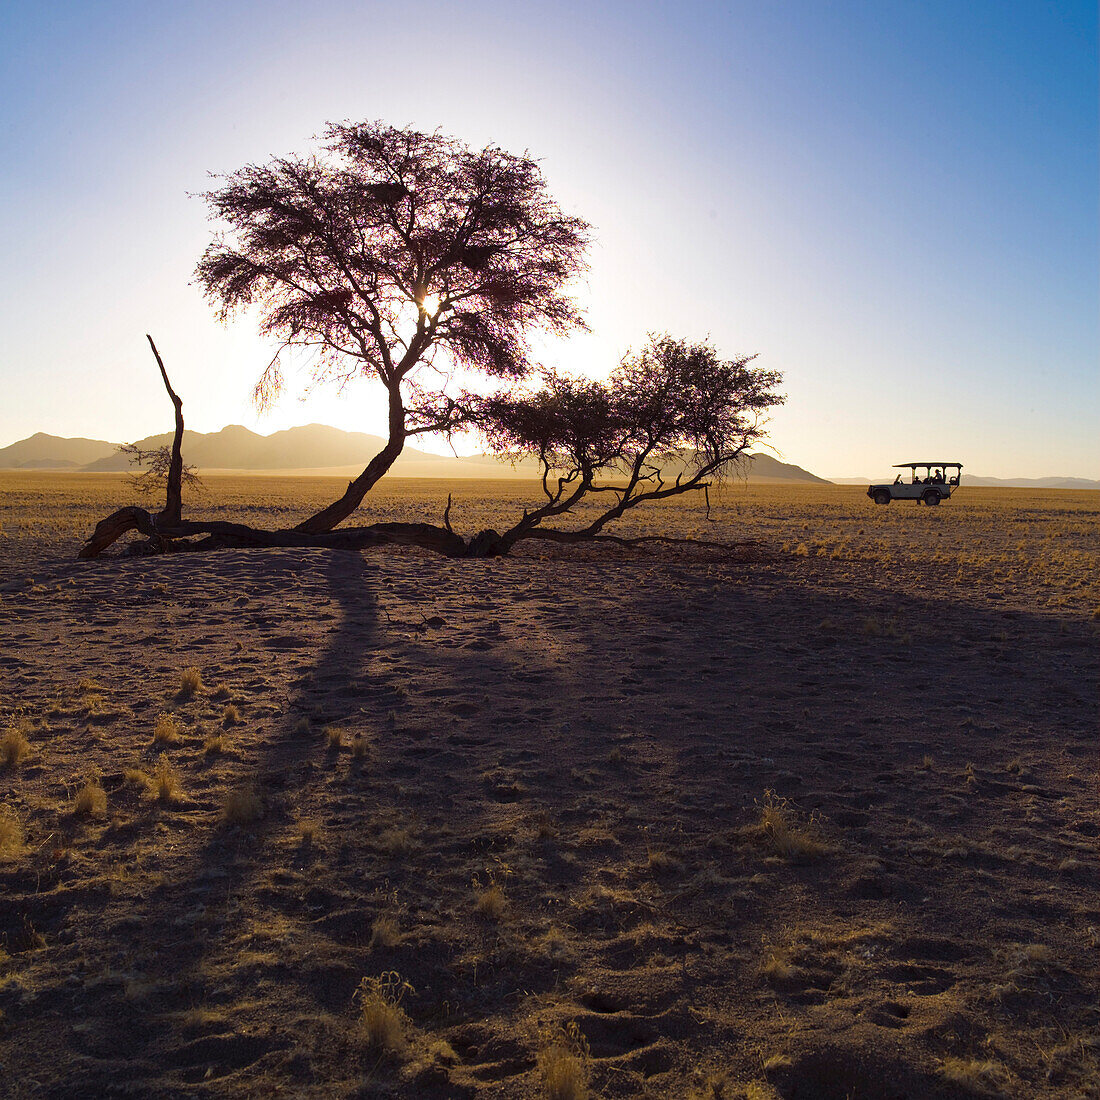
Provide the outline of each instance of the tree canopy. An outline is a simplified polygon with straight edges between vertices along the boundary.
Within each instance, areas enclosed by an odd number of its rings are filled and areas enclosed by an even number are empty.
[[[319,378],[340,378],[372,372],[387,386],[401,380],[436,349],[446,349],[454,364],[500,377],[521,377],[529,371],[526,334],[537,325],[559,334],[584,323],[565,285],[583,269],[589,228],[581,219],[564,215],[548,194],[538,163],[491,146],[475,152],[449,137],[371,123],[329,125],[324,156],[282,158],[238,170],[205,196],[216,219],[227,228],[209,245],[196,270],[201,285],[224,317],[240,307],[259,305],[262,331],[287,346],[314,348]],[[260,382],[259,397],[270,398],[282,381],[276,364]]]
[[[542,537],[569,540],[595,536],[610,522],[640,504],[708,487],[710,480],[728,473],[750,445],[763,437],[766,411],[785,400],[776,390],[781,375],[751,365],[755,356],[723,361],[707,342],[692,344],[666,335],[652,336],[640,353],[626,356],[605,382],[572,378],[546,371],[537,389],[466,399],[467,415],[498,453],[535,458],[540,466],[545,503],[528,513],[501,538],[503,552],[521,538]],[[565,513],[589,493],[608,493],[613,502],[585,527],[565,532],[540,529],[542,522]]]

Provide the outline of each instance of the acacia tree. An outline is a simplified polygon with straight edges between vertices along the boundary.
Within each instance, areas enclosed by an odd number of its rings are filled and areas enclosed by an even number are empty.
[[[455,557],[503,554],[525,538],[603,538],[602,527],[640,503],[703,488],[761,434],[761,414],[781,399],[773,392],[779,376],[750,366],[748,358],[723,363],[710,347],[657,338],[639,355],[625,360],[607,383],[583,382],[547,373],[531,388],[528,334],[537,327],[561,334],[584,324],[567,285],[583,268],[589,227],[552,202],[536,162],[489,147],[477,153],[442,135],[366,123],[329,126],[324,155],[246,166],[204,196],[222,228],[198,264],[197,279],[223,318],[254,307],[262,332],[279,340],[279,350],[255,387],[260,405],[273,400],[283,386],[281,354],[290,348],[310,351],[316,381],[341,383],[363,376],[377,380],[387,394],[388,434],[384,445],[341,497],[291,530],[269,531],[232,523],[186,521],[180,516],[182,405],[157,354],[157,362],[176,411],[176,434],[169,466],[166,507],[155,516],[140,507],[124,507],[99,523],[80,555],[92,558],[130,529],[147,536],[138,552],[241,546],[307,545],[355,547],[409,541]],[[502,534],[483,531],[467,541],[454,532],[445,513],[443,525],[385,523],[338,529],[395,461],[409,436],[477,429],[497,451],[533,456],[541,463],[544,501]],[[598,521],[573,531],[544,526],[594,492],[612,501]],[[447,371],[457,367],[495,379],[499,391],[487,397],[449,392]],[[681,471],[668,483],[661,464],[680,459]],[[618,486],[597,483],[611,475],[624,479]]]
[[[503,379],[528,374],[527,333],[535,325],[560,333],[583,324],[577,308],[563,288],[582,268],[588,225],[564,214],[548,195],[537,163],[491,146],[476,153],[450,138],[371,123],[328,126],[327,158],[284,158],[238,171],[205,196],[216,218],[228,228],[208,248],[197,268],[197,278],[223,318],[243,307],[259,304],[262,333],[279,339],[282,348],[309,348],[314,354],[315,379],[345,381],[362,375],[377,377],[388,396],[388,441],[341,497],[296,528],[309,533],[327,532],[348,517],[398,457],[408,436],[447,431],[453,407],[434,398],[417,378],[442,350],[453,367],[470,368]],[[283,383],[278,354],[255,390],[261,405],[276,397]]]
[[[481,553],[506,554],[519,540],[534,539],[573,542],[603,539],[622,543],[648,541],[603,534],[604,527],[639,505],[695,491],[705,491],[714,480],[731,471],[751,444],[763,437],[766,411],[784,400],[776,391],[780,374],[751,366],[754,356],[724,362],[708,343],[691,344],[665,335],[653,337],[639,354],[626,357],[605,382],[578,380],[547,371],[535,391],[467,398],[463,411],[498,453],[534,458],[540,466],[543,500],[503,533],[483,532],[478,538]],[[571,513],[589,494],[608,502],[589,522],[571,529],[545,525]]]

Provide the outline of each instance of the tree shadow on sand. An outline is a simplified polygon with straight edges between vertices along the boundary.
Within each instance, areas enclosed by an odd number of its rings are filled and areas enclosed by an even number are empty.
[[[827,1067],[853,1060],[825,1036],[847,1035],[887,1077],[918,1081],[930,1096],[936,1060],[980,1049],[996,1021],[978,994],[1015,966],[1014,1028],[1040,1027],[1038,991],[1056,998],[1067,1029],[1087,1010],[1087,960],[1069,932],[1086,906],[1096,867],[1078,851],[1089,842],[1085,769],[1096,761],[1087,715],[1092,669],[1089,630],[1051,617],[859,589],[810,589],[754,579],[752,567],[630,559],[610,563],[464,562],[443,568],[418,558],[283,552],[320,567],[333,622],[271,727],[226,774],[258,791],[265,814],[245,826],[202,817],[198,850],[186,833],[133,917],[104,921],[104,957],[126,950],[126,968],[88,992],[43,997],[61,1025],[83,1014],[65,1086],[105,1095],[218,1095],[262,1086],[335,1095],[453,1096],[530,1088],[535,1024],[576,1019],[591,1048],[594,1080],[604,1095],[635,1095],[647,1079],[668,1089],[719,1050],[734,1075],[758,1076],[760,1060],[744,1046],[782,1043],[791,1057],[772,1076],[782,1096],[812,1095]],[[416,989],[406,1004],[423,1046],[445,1038],[460,1064],[422,1066],[419,1077],[371,1052],[357,1027],[353,996],[361,977],[396,971]],[[826,853],[805,861],[778,853],[758,824],[767,790],[820,838]],[[1040,926],[1059,966],[1014,962],[1010,945],[1031,942]],[[496,883],[507,901],[503,917],[478,911],[479,892]],[[254,554],[241,588],[269,579],[275,565]],[[324,723],[346,729],[344,747],[329,749]],[[358,732],[367,752],[356,762],[349,745]],[[393,935],[378,935],[377,919],[392,921]]]

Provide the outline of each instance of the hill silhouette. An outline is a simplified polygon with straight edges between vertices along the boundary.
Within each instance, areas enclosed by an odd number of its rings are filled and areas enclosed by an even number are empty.
[[[327,425],[312,424],[261,435],[240,425],[230,425],[215,433],[184,431],[183,450],[185,461],[201,470],[313,473],[355,475],[386,442],[378,435],[348,432]],[[117,445],[104,441],[61,438],[40,433],[0,450],[0,468],[80,470],[90,472],[124,472],[132,469],[126,456],[117,452]],[[393,475],[413,477],[522,478],[537,476],[538,464],[528,461],[514,464],[493,455],[441,456],[407,446],[392,468]],[[738,475],[753,481],[828,483],[824,478],[765,454],[747,455]],[[166,433],[138,439],[137,446],[146,451],[171,444],[172,436]],[[667,467],[673,474],[683,465],[672,460]]]
[[[107,441],[82,438],[64,438],[40,432],[0,450],[0,468],[15,469],[81,468],[116,453],[117,445]]]

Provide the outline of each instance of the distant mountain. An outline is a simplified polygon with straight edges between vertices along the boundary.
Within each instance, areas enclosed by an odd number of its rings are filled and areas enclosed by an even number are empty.
[[[235,470],[353,475],[359,472],[386,442],[377,435],[347,432],[326,425],[312,424],[263,436],[239,425],[230,425],[216,433],[184,432],[183,455],[186,462],[203,470]],[[77,469],[89,472],[120,472],[132,469],[125,455],[117,453],[117,445],[101,441],[64,439],[40,434],[0,450],[0,468]],[[514,465],[489,454],[457,457],[435,455],[407,446],[392,468],[395,475],[412,477],[523,478],[537,476],[538,465],[529,459]],[[733,475],[755,482],[802,482],[828,484],[824,480],[795,465],[784,463],[767,454],[746,454]],[[136,441],[144,451],[170,445],[173,436],[169,432]],[[683,463],[667,465],[674,475]]]
[[[1100,490],[1100,480],[1087,479],[1074,477],[1049,477],[1036,479],[1020,478],[1005,479],[967,475],[964,470],[961,486],[1018,488]],[[885,475],[879,479],[845,477],[832,479],[833,483],[843,485],[867,485],[892,481],[894,477]]]
[[[323,468],[350,465],[364,465],[384,444],[382,437],[361,433],[351,433],[329,426],[314,424],[280,431],[264,436],[239,425],[230,425],[215,433],[185,432],[182,451],[186,462],[201,469],[236,469],[259,470]],[[113,453],[87,465],[88,471],[124,471],[131,468],[125,455]],[[172,433],[166,433],[136,441],[141,449],[148,450],[172,444]],[[415,458],[432,459],[436,457],[406,447],[406,453]]]
[[[987,477],[971,477],[964,474],[963,485],[990,487],[1045,488],[1091,490],[1100,490],[1100,480],[1087,479],[1074,477],[1050,477],[1035,479],[1018,478],[1010,479],[1003,479]]]
[[[106,441],[81,438],[64,438],[42,433],[37,433],[0,450],[0,469],[35,469],[78,468],[113,454],[117,445]]]
[[[791,481],[830,484],[827,480],[811,473],[796,465],[784,463],[767,454],[746,454],[745,472],[749,480],[762,482],[777,481]]]

